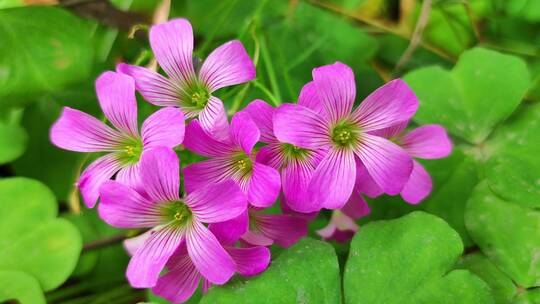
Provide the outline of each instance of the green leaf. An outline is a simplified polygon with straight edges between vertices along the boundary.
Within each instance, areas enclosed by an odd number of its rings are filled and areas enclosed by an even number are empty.
[[[65,219],[56,218],[57,212],[56,201],[51,191],[41,183],[30,179],[15,177],[0,180],[0,201],[3,210],[0,216],[0,270],[24,271],[38,279],[44,291],[56,288],[68,278],[76,265],[82,246],[81,237],[75,227]]]
[[[532,210],[504,200],[494,194],[489,188],[486,182],[482,182],[476,188],[467,205],[465,216],[466,226],[472,238],[486,256],[499,268],[514,280],[518,285],[526,288],[540,285],[540,212]]]
[[[16,300],[22,304],[46,304],[45,299],[38,281],[32,276],[20,271],[0,271],[0,289],[0,302],[11,300]]]
[[[395,220],[372,222],[363,227],[352,240],[351,249],[344,273],[345,303],[493,303],[487,284],[466,270],[451,270],[464,249],[459,235],[446,222],[435,216],[423,212],[417,211]]]
[[[8,163],[14,160],[24,153],[27,143],[27,135],[24,129],[18,125],[10,124],[5,123],[0,121],[0,164]]]
[[[435,66],[418,69],[407,74],[404,79],[412,88],[420,99],[420,106],[414,120],[421,124],[437,123],[445,126],[452,134],[463,138],[472,143],[480,143],[484,141],[495,126],[511,114],[519,104],[527,91],[530,82],[529,73],[525,64],[520,58],[481,48],[475,48],[463,53],[455,67],[450,72]]]
[[[236,279],[224,286],[213,286],[207,295],[203,297],[201,303],[273,303],[308,303],[312,304],[321,303],[341,303],[341,295],[339,268],[336,255],[331,245],[327,243],[306,238],[283,252],[279,257],[274,260],[266,271],[259,276],[244,280]]]
[[[530,290],[524,291],[517,295],[515,299],[510,303],[514,304],[535,304],[540,303],[540,288],[536,288]]]
[[[87,77],[91,67],[93,53],[90,41],[90,28],[80,19],[62,9],[51,7],[23,7],[0,10],[0,55],[0,100],[5,104],[13,104],[19,100],[28,101],[27,99],[40,93],[56,90],[70,83],[79,81]]]

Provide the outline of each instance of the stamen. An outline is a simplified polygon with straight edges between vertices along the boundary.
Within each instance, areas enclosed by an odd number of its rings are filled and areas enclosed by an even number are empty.
[[[246,160],[242,159],[242,160],[237,161],[237,167],[240,169],[238,170],[242,170],[246,169],[247,165],[247,164]]]

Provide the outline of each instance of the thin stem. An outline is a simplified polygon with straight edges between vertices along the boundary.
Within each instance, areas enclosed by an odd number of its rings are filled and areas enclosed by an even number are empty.
[[[214,27],[210,33],[208,35],[205,40],[203,44],[199,49],[198,53],[201,54],[206,54],[213,41],[214,38],[218,32],[222,27],[224,23],[228,20],[229,16],[232,11],[238,0],[233,0],[226,3],[228,3],[228,4],[224,11],[222,11],[221,16],[216,22]]]
[[[281,104],[272,93],[268,88],[267,88],[260,82],[256,79],[252,81],[253,85],[257,88],[268,97],[271,102],[276,106],[278,106]]]
[[[431,10],[432,2],[431,0],[424,0],[422,4],[420,15],[417,22],[409,44],[407,48],[400,58],[395,68],[396,71],[400,70],[405,64],[410,59],[420,43],[421,43],[423,31],[427,24],[429,19],[429,15]]]
[[[463,2],[464,7],[468,16],[469,21],[473,30],[475,37],[478,43],[480,43],[482,40],[481,33],[479,28],[476,22],[475,22],[473,13],[470,2],[471,1],[467,0]]]
[[[119,243],[130,237],[127,233],[119,233],[108,237],[97,240],[84,244],[83,248],[83,252],[85,251],[89,251],[98,249]]]
[[[264,35],[261,35],[260,40],[259,39],[261,50],[261,54],[272,89],[272,96],[274,96],[276,101],[281,99],[281,95],[275,71],[273,65],[272,59],[267,48],[266,39]]]

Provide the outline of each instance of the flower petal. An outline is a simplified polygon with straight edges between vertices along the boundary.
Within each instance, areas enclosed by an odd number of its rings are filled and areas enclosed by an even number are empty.
[[[114,151],[121,143],[123,139],[117,131],[112,129],[97,119],[85,113],[65,106],[59,119],[52,126],[50,132],[50,139],[53,144],[63,149],[80,152],[91,152]]]
[[[375,136],[368,134],[363,134],[359,144],[355,150],[356,155],[358,156],[370,175],[379,187],[386,193],[391,195],[395,195],[401,192],[410,175],[413,166],[411,157],[405,151],[395,144],[388,140],[381,137]]]
[[[365,200],[362,196],[358,191],[353,191],[348,201],[341,209],[342,212],[353,219],[357,220],[369,214],[370,210],[369,206]]]
[[[264,101],[259,99],[256,99],[246,106],[243,111],[247,112],[251,118],[257,126],[260,131],[261,136],[260,141],[267,143],[272,143],[277,141],[274,135],[273,130],[273,120],[274,108]]]
[[[346,203],[351,195],[355,183],[356,169],[353,150],[345,149],[332,149],[322,161],[316,169],[314,173],[308,189],[312,200],[319,201],[322,207],[329,209],[339,209]]]
[[[179,93],[181,89],[178,85],[173,83],[168,79],[157,73],[147,68],[125,64],[117,64],[117,71],[130,76],[135,80],[135,87],[144,98],[144,99],[152,104],[159,106],[178,106],[180,103]]]
[[[192,226],[187,228],[186,242],[189,254],[195,266],[204,277],[212,283],[220,285],[225,283],[231,278],[235,271],[235,266],[234,261],[231,257],[225,250],[213,234],[205,227],[201,223],[194,221]]]
[[[433,159],[445,157],[451,153],[452,147],[452,143],[445,129],[439,125],[425,125],[413,130],[401,138],[401,145],[411,156],[426,159]]]
[[[251,155],[253,148],[258,141],[260,137],[260,132],[257,126],[250,116],[247,112],[237,112],[232,118],[230,129],[231,137],[232,141],[241,148],[247,155]]]
[[[319,114],[324,116],[327,114],[323,104],[320,99],[317,90],[316,84],[312,81],[304,85],[300,93],[297,104],[308,108]]]
[[[340,62],[336,62],[336,63],[315,68],[312,73],[313,79],[318,95],[327,115],[329,116],[331,122],[337,122],[351,113],[355,98],[356,88],[354,73],[350,67]]]
[[[281,181],[280,176],[277,170],[273,168],[254,161],[253,166],[253,172],[249,182],[248,193],[248,200],[253,206],[260,207],[267,207],[273,204],[276,200],[281,188]]]
[[[230,220],[222,222],[217,223],[213,223],[209,225],[209,230],[214,234],[221,244],[227,245],[231,245],[238,241],[243,234],[248,230],[248,226],[249,222],[247,209],[242,214]]]
[[[155,112],[144,121],[142,127],[142,135],[143,145],[145,149],[149,149],[161,146],[172,148],[182,143],[185,131],[184,116],[180,109],[171,107],[166,107]]]
[[[90,209],[94,207],[99,196],[99,187],[105,182],[111,179],[116,172],[121,168],[120,160],[113,154],[107,154],[97,159],[88,166],[82,173],[77,182],[77,186],[80,191],[86,206]]]
[[[397,79],[389,82],[379,88],[368,96],[353,113],[354,120],[359,124],[363,131],[367,132],[387,128],[402,122],[410,120],[415,113],[418,107],[418,100],[414,93],[403,80]]]
[[[153,230],[151,234],[144,243],[135,253],[128,264],[126,276],[131,286],[135,288],[146,288],[155,286],[160,273],[171,256],[176,250],[184,238],[185,231],[177,227],[169,226],[165,226],[158,229]]]
[[[416,161],[413,161],[414,166],[410,176],[401,193],[401,197],[407,202],[411,204],[418,204],[429,195],[432,189],[432,182],[431,178],[429,174],[421,164]]]
[[[315,170],[315,166],[310,159],[303,161],[295,160],[289,161],[286,167],[282,169],[282,184],[283,192],[289,207],[295,211],[299,212],[308,213],[320,210],[321,208],[320,202],[316,200],[311,200],[309,195],[307,192],[309,184]]]
[[[254,65],[241,42],[237,40],[233,40],[222,45],[214,50],[203,63],[200,72],[200,79],[212,92],[220,88],[246,82],[255,78],[256,71]]]
[[[193,31],[191,25],[188,20],[178,18],[151,27],[149,36],[150,44],[156,59],[159,64],[169,77],[182,84],[189,84],[196,78],[193,63]]]
[[[364,194],[371,198],[375,198],[376,197],[383,194],[385,192],[377,184],[370,175],[365,167],[358,159],[356,163],[357,167],[356,182],[355,186],[355,190],[362,194]]]
[[[192,152],[199,154],[203,156],[210,157],[222,156],[227,155],[234,151],[233,145],[225,142],[220,141],[212,137],[205,132],[201,126],[198,120],[194,120],[186,126],[186,132],[183,144],[186,148]]]
[[[408,120],[399,123],[395,125],[382,129],[376,130],[369,132],[370,134],[382,137],[389,139],[397,138],[405,129],[409,123],[409,121]]]
[[[226,247],[227,251],[234,260],[237,267],[237,271],[244,276],[252,276],[260,273],[268,267],[270,260],[271,255],[269,249],[265,247],[261,246],[256,246],[258,247],[242,248]]]
[[[148,231],[134,237],[129,238],[123,241],[123,246],[124,248],[130,256],[133,256],[138,249],[142,246],[143,246],[145,242],[150,236],[153,232],[152,230],[148,230]]]
[[[210,184],[203,188],[199,188],[188,194],[185,200],[186,205],[190,207],[191,210],[197,219],[205,223],[213,223],[226,221],[235,218],[244,212],[247,207],[247,199],[245,195],[238,185],[232,180],[230,179],[217,184]]]
[[[255,216],[257,225],[262,234],[275,241],[276,244],[283,247],[288,247],[294,244],[301,238],[307,235],[307,220],[289,215],[273,214],[265,215],[259,214]]]
[[[210,184],[224,181],[230,178],[230,172],[229,174],[230,165],[222,158],[213,158],[215,159],[210,159],[191,164],[182,169],[184,176],[184,186],[187,193],[190,193],[199,188],[203,188]]]
[[[256,161],[263,164],[270,166],[276,169],[276,170],[280,170],[285,163],[285,156],[283,152],[282,145],[281,143],[271,143],[259,149],[256,155]]]
[[[115,181],[106,181],[100,188],[101,203],[98,206],[98,211],[101,218],[107,223],[112,226],[120,228],[149,228],[154,227],[160,224],[160,213],[155,204],[142,196],[139,193],[127,186]]]
[[[175,152],[170,148],[162,147],[158,147],[145,152],[141,158],[141,181],[145,187],[145,191],[152,200],[156,202],[167,202],[179,200],[179,189],[180,185],[179,170],[179,160]]]
[[[217,139],[227,140],[229,136],[229,126],[226,112],[222,101],[218,98],[214,96],[210,96],[207,104],[203,110],[199,114],[199,118],[200,124],[205,131],[211,136]]]
[[[325,118],[308,108],[299,105],[287,104],[282,104],[275,112],[273,121],[274,125],[274,133],[278,140],[285,143],[289,143],[304,148],[311,148],[315,149],[330,145],[330,131]]]
[[[96,81],[96,91],[100,106],[107,119],[118,129],[134,137],[138,137],[137,110],[137,105],[135,97],[135,84],[133,78],[124,74],[109,71],[100,75]]]
[[[130,187],[135,190],[141,190],[140,171],[140,163],[136,163],[134,164],[130,164],[123,167],[118,171],[116,175],[115,180],[121,183]]]
[[[275,240],[273,240],[268,237],[264,235],[259,231],[253,231],[249,230],[242,236],[241,240],[244,245],[251,246],[269,246],[273,244]]]

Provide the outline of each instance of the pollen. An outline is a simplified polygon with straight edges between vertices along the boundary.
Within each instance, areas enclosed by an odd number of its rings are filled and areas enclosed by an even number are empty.
[[[355,143],[357,139],[359,132],[358,128],[353,124],[349,122],[341,122],[334,127],[332,131],[332,140],[337,146],[344,147],[349,146]]]
[[[247,164],[248,165],[246,160],[244,159],[237,161],[237,166],[239,170],[243,170],[247,168]]]
[[[336,140],[341,143],[344,144],[348,142],[351,138],[351,133],[350,131],[342,130],[337,133]]]
[[[135,148],[132,146],[126,146],[124,151],[125,151],[126,154],[131,157],[135,156]]]

